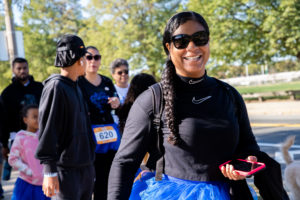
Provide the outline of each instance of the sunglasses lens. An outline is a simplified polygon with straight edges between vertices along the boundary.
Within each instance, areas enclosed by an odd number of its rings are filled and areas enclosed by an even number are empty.
[[[101,59],[101,55],[97,55],[93,56],[92,55],[88,55],[87,54],[86,59],[90,61],[94,58],[95,61],[97,61]]]
[[[93,58],[93,56],[89,55],[87,56],[86,57],[87,60],[92,60]]]
[[[124,72],[124,74],[128,74],[128,70],[124,70],[122,71],[118,71],[117,73],[118,75],[122,75]]]
[[[101,55],[95,55],[94,58],[95,61],[97,61],[101,59]]]
[[[189,36],[185,35],[176,35],[178,36],[174,36],[172,39],[174,46],[178,49],[183,49],[187,47],[189,43]]]
[[[177,49],[182,49],[186,48],[191,40],[193,41],[196,46],[203,46],[207,44],[209,40],[209,37],[206,31],[200,31],[195,33],[191,36],[184,34],[182,34],[176,35],[172,37],[172,41],[174,45]]]
[[[196,46],[203,46],[207,44],[209,40],[208,34],[204,31],[201,31],[196,33],[191,37],[194,39],[192,39]]]

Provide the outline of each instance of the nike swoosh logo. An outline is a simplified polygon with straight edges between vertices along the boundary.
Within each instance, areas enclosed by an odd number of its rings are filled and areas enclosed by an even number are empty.
[[[191,79],[190,81],[189,79],[189,84],[196,84],[201,82],[202,80],[203,82],[203,77],[202,79],[196,80],[195,81]]]
[[[192,103],[197,104],[199,104],[211,98],[213,96],[208,96],[197,100],[195,99],[197,98],[193,97],[192,102]]]

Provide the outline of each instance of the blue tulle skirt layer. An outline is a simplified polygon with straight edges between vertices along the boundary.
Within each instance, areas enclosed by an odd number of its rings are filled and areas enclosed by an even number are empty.
[[[43,192],[42,190],[42,186],[36,186],[28,183],[20,178],[17,178],[14,189],[13,194],[11,199],[14,200],[51,200],[51,198],[46,197]]]
[[[163,179],[160,181],[155,181],[155,173],[147,172],[142,175],[140,179],[135,181],[131,193],[130,200],[155,200],[153,199],[162,200],[230,200],[229,187],[227,183],[223,182],[205,182],[193,181],[185,180],[165,175],[163,175]]]

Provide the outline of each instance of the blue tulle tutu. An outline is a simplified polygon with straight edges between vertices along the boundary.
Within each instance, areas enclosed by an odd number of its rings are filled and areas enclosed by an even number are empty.
[[[30,184],[20,178],[17,178],[13,192],[13,194],[11,200],[51,200],[51,198],[46,197],[44,194],[42,190],[42,186],[38,186]]]
[[[163,200],[230,200],[229,187],[227,183],[223,182],[205,182],[193,181],[185,180],[165,175],[163,175],[163,179],[160,181],[155,181],[155,174],[151,172],[144,172],[139,180],[136,180],[133,186],[131,194],[129,200],[152,200],[156,199]]]

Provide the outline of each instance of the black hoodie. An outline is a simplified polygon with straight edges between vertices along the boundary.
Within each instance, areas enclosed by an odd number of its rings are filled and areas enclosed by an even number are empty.
[[[1,141],[4,147],[7,147],[10,132],[17,132],[20,130],[25,128],[22,122],[20,113],[24,105],[31,104],[39,104],[40,99],[43,87],[42,83],[34,81],[33,77],[29,75],[29,84],[25,86],[19,81],[15,78],[12,79],[12,83],[7,87],[4,90],[1,95],[2,101],[2,105],[4,109],[3,112],[4,112],[2,117],[4,121],[3,122],[3,132],[1,135]]]
[[[87,108],[80,89],[77,83],[66,77],[59,75],[52,75],[45,81],[39,108],[39,121],[40,131],[39,144],[36,152],[36,156],[44,166],[44,172],[56,172],[58,168],[76,168],[91,165],[94,160],[95,143],[93,139],[91,127],[87,113]]]

